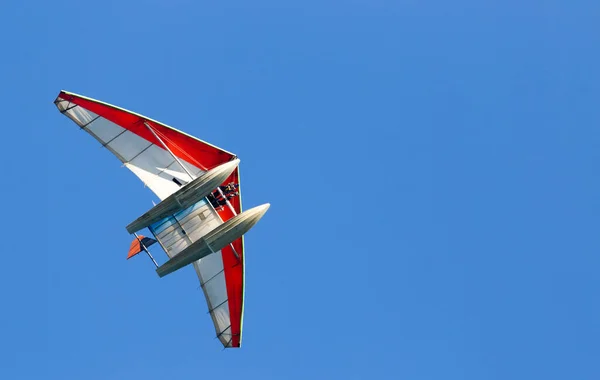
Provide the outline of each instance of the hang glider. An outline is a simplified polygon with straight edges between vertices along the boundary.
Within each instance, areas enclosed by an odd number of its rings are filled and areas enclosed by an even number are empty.
[[[242,212],[239,160],[234,154],[147,117],[110,104],[62,90],[54,102],[59,111],[70,119],[112,153],[152,191],[161,201],[127,226],[127,231],[135,236],[126,259],[145,251],[156,266],[160,278],[189,265],[193,266],[199,279],[218,338],[225,348],[241,347],[244,300],[244,234],[258,222],[271,205],[265,204]],[[163,249],[169,259],[160,266],[147,248],[156,243]],[[153,238],[137,234],[144,229],[148,230]]]

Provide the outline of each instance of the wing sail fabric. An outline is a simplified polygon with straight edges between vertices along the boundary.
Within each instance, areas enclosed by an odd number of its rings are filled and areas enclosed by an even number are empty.
[[[235,158],[235,155],[159,122],[127,110],[96,100],[62,90],[54,102],[61,113],[68,117],[117,157],[133,173],[162,200],[167,197],[192,180],[187,171],[195,177],[204,172]],[[244,284],[244,256],[243,237],[232,244],[238,255],[235,255],[232,248],[228,247],[193,263],[203,289],[217,335],[225,347],[240,347],[242,335]],[[233,213],[227,207],[217,214],[211,206],[195,205],[200,208],[208,207],[212,216],[191,228],[197,238],[232,217]],[[170,234],[162,236],[160,231],[155,231],[163,248],[169,238],[177,239],[177,228],[173,228]],[[237,214],[241,212],[241,201],[239,196],[231,202]],[[239,171],[237,168],[226,182],[233,181],[239,182]],[[171,257],[175,251],[171,250],[166,253]],[[182,168],[179,161],[185,166],[186,170]],[[163,142],[170,151],[164,149]]]
[[[137,176],[162,200],[177,190],[181,183],[188,183],[191,178],[172,155],[162,145],[144,123],[150,125],[157,134],[190,173],[196,176],[207,170],[232,159],[234,155],[148,118],[107,104],[62,91],[55,101],[57,108],[109,150],[129,169]]]

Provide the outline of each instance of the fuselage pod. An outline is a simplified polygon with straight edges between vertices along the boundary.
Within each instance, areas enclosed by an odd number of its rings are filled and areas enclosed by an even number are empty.
[[[204,173],[159,203],[126,227],[127,231],[131,234],[149,226],[156,222],[177,212],[185,209],[191,206],[208,195],[226,180],[239,164],[240,159],[235,159],[216,167]]]
[[[267,203],[245,211],[235,216],[212,230],[161,266],[157,270],[158,277],[163,277],[212,253],[217,252],[239,238],[247,232],[259,221],[271,205]]]

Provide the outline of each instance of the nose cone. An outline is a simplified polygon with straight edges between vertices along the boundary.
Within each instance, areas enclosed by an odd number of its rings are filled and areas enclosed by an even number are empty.
[[[269,208],[271,204],[267,203],[266,204],[260,205],[245,211],[233,218],[233,219],[237,219],[235,224],[239,224],[243,225],[244,232],[248,231],[251,228],[260,220]]]
[[[203,184],[203,188],[210,188],[211,191],[225,181],[236,168],[239,165],[240,161],[238,158],[220,165],[205,173],[204,174]]]
[[[270,204],[264,204],[245,211],[232,218],[223,224],[206,234],[204,238],[209,245],[215,251],[220,250],[221,248],[237,239],[250,230],[262,217],[266,212],[270,206]]]
[[[270,203],[268,203],[258,206],[255,207],[247,211],[253,211],[258,215],[258,219],[262,218],[262,217],[267,211],[270,207]]]
[[[237,158],[233,160],[225,163],[221,165],[214,169],[212,170],[217,170],[220,172],[224,173],[226,172],[230,174],[238,165],[239,167],[240,159]]]
[[[200,176],[198,179],[199,180],[205,185],[217,183],[214,187],[219,185],[226,180],[228,176],[232,173],[239,164],[240,160],[236,158],[235,160],[229,161],[214,168]],[[201,177],[204,179],[200,180],[200,178]]]
[[[245,211],[239,215],[243,221],[243,224],[247,227],[246,231],[253,227],[264,215],[270,207],[269,203],[264,204]]]

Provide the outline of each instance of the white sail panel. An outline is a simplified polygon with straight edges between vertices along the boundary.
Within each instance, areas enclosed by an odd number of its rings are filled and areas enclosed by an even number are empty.
[[[198,261],[193,264],[200,281],[202,288],[206,298],[211,317],[214,324],[216,333],[223,345],[228,346],[231,342],[230,317],[227,290],[223,266],[223,262],[221,252],[210,255]]]
[[[70,118],[80,127],[91,135],[110,151],[148,187],[162,200],[178,190],[181,186],[172,180],[175,178],[183,185],[192,179],[169,152],[158,146],[106,119],[92,112],[70,102],[59,98],[56,104],[60,111]],[[196,176],[204,172],[201,169],[181,159],[179,160],[189,172]]]

